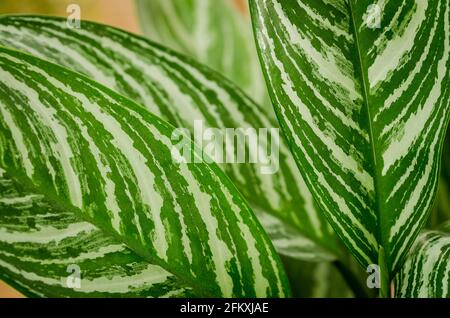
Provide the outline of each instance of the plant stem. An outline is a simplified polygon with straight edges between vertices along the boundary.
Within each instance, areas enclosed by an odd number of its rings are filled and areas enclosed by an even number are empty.
[[[380,273],[380,281],[379,298],[390,298],[390,283],[389,274],[385,257],[384,247],[380,246],[379,251],[378,258],[378,262]]]
[[[337,260],[333,262],[334,265],[338,270],[339,271],[349,287],[357,298],[367,298],[369,297],[364,288],[364,286],[362,286],[360,281],[356,276],[342,261],[338,260]]]

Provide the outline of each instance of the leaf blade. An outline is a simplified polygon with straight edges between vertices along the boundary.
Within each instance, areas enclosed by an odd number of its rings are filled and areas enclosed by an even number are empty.
[[[254,296],[259,295],[285,296],[288,291],[283,271],[273,247],[248,207],[229,180],[215,164],[176,164],[171,158],[171,134],[174,128],[142,107],[87,78],[59,66],[17,51],[0,47],[0,70],[3,80],[0,86],[2,107],[1,128],[2,132],[1,165],[14,180],[27,184],[27,180],[49,199],[72,211],[121,241],[145,259],[180,277],[200,295]],[[194,148],[195,155],[199,156],[199,148]]]
[[[448,101],[449,46],[448,3],[430,2],[427,13],[433,12],[433,23],[422,23],[421,17],[426,9],[423,2],[404,4],[389,2],[383,4],[382,19],[392,25],[371,29],[364,20],[369,1],[312,2],[299,0],[291,2],[251,0],[251,12],[263,70],[279,120],[307,184],[332,226],[363,267],[377,262],[379,250],[382,246],[387,255],[388,271],[395,272],[426,219],[436,188],[441,143],[448,120]],[[428,126],[406,129],[395,120],[396,113],[409,127],[416,117],[421,125],[428,121]],[[425,68],[413,68],[415,64],[434,57],[432,77]],[[427,83],[433,90],[431,94],[416,81],[409,85],[418,74],[427,79]],[[412,97],[413,102],[407,105],[409,113],[402,108],[402,101]],[[409,178],[417,187],[413,190],[405,181]],[[418,169],[408,169],[410,158]],[[391,82],[394,78],[399,83],[408,83],[401,87]],[[419,89],[424,102],[414,94]],[[432,43],[439,48],[429,52]],[[400,11],[409,13],[404,16],[395,13]],[[388,31],[395,27],[392,37]],[[417,33],[422,37],[414,42]],[[397,59],[390,59],[392,53]],[[397,63],[398,69],[391,67]],[[383,59],[387,65],[382,67]]]

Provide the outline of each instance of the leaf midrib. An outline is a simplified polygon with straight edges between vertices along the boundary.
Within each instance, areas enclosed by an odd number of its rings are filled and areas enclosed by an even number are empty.
[[[373,173],[375,197],[375,214],[377,217],[377,226],[378,249],[377,253],[382,246],[385,251],[388,246],[386,238],[382,230],[384,224],[380,207],[381,198],[379,189],[380,187],[377,168],[376,154],[374,144],[374,140],[372,122],[372,115],[370,111],[369,102],[368,78],[366,73],[364,70],[366,69],[362,59],[360,45],[357,28],[354,17],[353,0],[349,0],[348,3],[352,23],[351,28],[355,41],[356,50],[358,58],[358,64],[361,75],[361,79],[360,79],[363,90],[363,102],[367,112],[368,118],[369,140],[371,151],[371,157],[374,173]]]

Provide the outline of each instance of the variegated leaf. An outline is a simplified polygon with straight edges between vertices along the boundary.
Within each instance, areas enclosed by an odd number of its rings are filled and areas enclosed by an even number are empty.
[[[64,211],[44,200],[42,195],[26,191],[20,185],[13,182],[4,171],[0,172],[0,278],[14,286],[26,296],[36,297],[187,297],[191,295],[189,288],[184,288],[177,278],[159,266],[148,263],[123,244],[102,232],[98,227],[85,221],[70,211]],[[79,285],[71,279],[79,278]],[[71,273],[71,268],[80,272]]]
[[[307,184],[332,226],[361,264],[379,263],[391,273],[398,269],[428,216],[436,192],[442,143],[449,118],[450,23],[450,0],[410,1],[298,0],[292,1],[270,0],[250,0],[251,13],[262,62],[272,100],[282,127]],[[388,280],[393,277],[384,271]]]
[[[0,43],[19,49],[78,71],[146,106],[149,110],[167,120],[173,125],[186,128],[193,133],[193,121],[202,120],[204,127],[253,129],[276,127],[277,123],[263,110],[233,85],[214,72],[189,59],[167,50],[140,37],[112,28],[84,21],[81,29],[66,28],[65,20],[61,19],[25,16],[0,17]],[[329,260],[336,257],[339,253],[334,233],[325,220],[319,213],[307,188],[284,141],[280,139],[279,148],[279,170],[273,174],[261,174],[261,168],[265,165],[248,163],[220,165],[238,187],[261,217],[261,221],[281,253],[309,260]],[[250,154],[251,148],[247,140],[244,148],[236,147],[235,152]],[[293,230],[285,230],[286,226]]]
[[[395,282],[396,297],[406,297],[410,298],[414,297],[429,298],[450,298],[450,292],[449,288],[450,282],[450,222],[447,222],[438,229],[424,231],[419,237],[415,243],[406,261],[396,277]]]
[[[12,180],[35,194],[42,195],[45,201],[63,211],[68,211],[99,228],[104,233],[123,243],[149,263],[158,265],[177,277],[198,296],[285,296],[289,294],[286,278],[278,257],[264,231],[243,199],[233,185],[216,164],[200,160],[201,150],[191,142],[192,155],[199,159],[197,163],[179,163],[172,157],[175,141],[171,138],[175,128],[152,114],[147,109],[91,80],[60,66],[14,50],[0,47],[0,112],[0,166]]]
[[[224,75],[235,83],[268,111],[272,114],[273,110],[270,103],[257,55],[251,28],[251,23],[246,0],[136,0],[141,28],[144,34],[151,39],[175,50],[184,53],[209,66]]]

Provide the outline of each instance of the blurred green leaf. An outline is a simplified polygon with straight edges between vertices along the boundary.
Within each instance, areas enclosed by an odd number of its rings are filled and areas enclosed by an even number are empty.
[[[191,56],[200,62],[211,67],[231,80],[268,111],[268,114],[273,114],[256,51],[247,4],[247,0],[136,0],[141,29],[147,37],[159,43]]]

